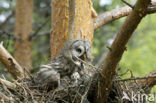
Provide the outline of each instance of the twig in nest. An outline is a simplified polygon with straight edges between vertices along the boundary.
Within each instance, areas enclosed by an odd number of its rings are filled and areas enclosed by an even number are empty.
[[[103,77],[105,76],[99,71],[99,69],[91,64],[88,63],[79,58],[75,56],[75,58],[87,65],[91,67],[94,71],[98,73]]]
[[[77,95],[80,95],[81,96],[79,92],[78,91],[80,90],[80,86],[77,91],[77,94],[75,95],[73,100],[72,103],[76,103],[75,102]]]
[[[92,77],[91,80],[90,80],[88,85],[85,91],[84,95],[82,95],[81,99],[81,103],[84,103],[84,100],[88,92],[92,82]]]
[[[2,93],[0,91],[0,100],[5,100],[3,101],[9,102],[10,101],[9,97],[8,97]]]
[[[2,85],[5,91],[9,93],[11,96],[12,98],[13,96],[13,95],[9,90],[7,86],[1,82]]]
[[[137,78],[132,77],[132,78],[121,79],[117,79],[114,81],[123,81],[136,80],[147,79],[152,78],[156,78],[156,75],[151,75],[153,76],[140,77],[135,77]]]
[[[122,76],[127,74],[130,70],[128,69],[123,73],[119,74],[119,76]]]
[[[135,7],[126,1],[125,0],[121,0],[121,1],[133,9]]]
[[[14,89],[16,88],[16,85],[15,84],[8,81],[4,79],[1,79],[0,77],[0,84],[5,85],[7,88]]]

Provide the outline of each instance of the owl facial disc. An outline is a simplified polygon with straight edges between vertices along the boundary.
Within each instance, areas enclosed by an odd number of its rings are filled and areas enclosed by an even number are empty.
[[[60,53],[60,55],[64,55],[62,56],[66,57],[66,59],[70,60],[75,64],[78,66],[82,66],[82,61],[81,63],[80,59],[86,62],[90,62],[91,60],[91,45],[89,41],[85,39],[72,39],[68,41],[67,41],[64,45]]]
[[[79,66],[82,66],[82,64],[80,60],[80,59],[87,62],[90,62],[91,58],[90,59],[91,55],[91,51],[87,49],[92,49],[90,47],[90,43],[87,41],[85,40],[83,41],[79,42],[81,41],[76,42],[74,46],[75,46],[72,50],[72,58],[74,63]]]

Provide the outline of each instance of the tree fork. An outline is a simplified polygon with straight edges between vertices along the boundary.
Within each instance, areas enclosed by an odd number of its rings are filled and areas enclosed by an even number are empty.
[[[117,8],[110,11],[105,12],[99,15],[94,21],[94,29],[96,29],[100,27],[105,24],[110,22],[121,18],[127,16],[132,12],[132,8],[128,6],[124,6],[124,7]],[[147,13],[150,14],[156,12],[156,0],[152,0],[151,5],[149,5],[147,9]]]
[[[151,1],[152,0],[137,0],[136,4],[135,5],[134,9],[128,16],[126,20],[118,32],[116,37],[113,43],[110,48],[111,48],[111,51],[109,51],[105,59],[105,62],[102,68],[102,72],[103,76],[100,77],[99,85],[97,87],[97,92],[95,98],[95,103],[106,103],[108,96],[112,86],[113,79],[115,75],[116,67],[119,62],[120,61],[123,54],[126,49],[126,45],[128,41],[132,35],[132,34],[140,22],[143,17],[147,14],[147,8]]]

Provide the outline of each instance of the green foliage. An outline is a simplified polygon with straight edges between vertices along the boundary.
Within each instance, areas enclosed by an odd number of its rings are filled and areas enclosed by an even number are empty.
[[[128,49],[124,54],[122,59],[120,63],[122,66],[130,68],[134,73],[137,76],[142,76],[149,73],[150,72],[154,70],[155,70],[156,66],[156,58],[155,60],[156,54],[156,45],[155,47],[156,41],[156,29],[153,28],[156,28],[155,23],[156,25],[156,18],[155,20],[156,15],[154,14],[155,15],[150,15],[144,18],[143,20],[138,27],[138,28],[134,34],[134,35],[130,41],[127,47],[128,47]]]
[[[128,70],[132,70],[135,76],[142,76],[151,72],[156,69],[156,63],[155,65],[156,59],[155,60],[156,54],[156,45],[155,47],[156,41],[156,18],[156,14],[152,14],[145,17],[139,25],[135,32],[134,33],[127,46],[127,50],[124,54],[121,61],[120,62],[119,67],[121,67],[121,71],[120,72],[122,73]],[[109,46],[109,40],[115,38],[115,35],[118,31],[120,27],[123,23],[125,20],[125,18],[123,18],[112,22],[111,22],[96,30],[94,36],[94,40],[93,47],[94,45],[93,51],[95,58],[94,62],[96,63],[102,55],[103,52],[104,54],[107,50],[106,46]],[[120,1],[116,0],[112,0],[112,3],[109,5],[105,5],[104,7],[100,7],[96,2],[95,9],[98,10],[99,13],[104,11],[111,10],[117,7],[124,6],[125,4]],[[132,4],[134,4],[134,2],[136,1],[132,0],[127,1]],[[127,75],[123,77],[128,77],[131,75]],[[97,6],[98,9],[96,9]]]

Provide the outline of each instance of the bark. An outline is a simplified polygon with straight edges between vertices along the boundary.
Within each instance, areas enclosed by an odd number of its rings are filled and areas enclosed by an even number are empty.
[[[23,78],[24,77],[24,73],[27,78],[28,76],[26,72],[25,74],[23,70],[23,69],[17,62],[7,51],[3,46],[1,42],[0,47],[0,61],[5,65],[6,69],[10,72],[12,76],[16,79],[19,77],[19,78]]]
[[[96,29],[109,22],[119,19],[128,15],[129,15],[132,10],[133,9],[128,6],[124,6],[124,7],[113,9],[115,10],[108,11],[101,14],[94,20],[94,29]],[[148,7],[147,11],[149,14],[155,12],[156,12],[156,0],[152,0],[152,2],[150,6]]]
[[[16,35],[14,36],[18,39],[15,40],[15,50],[14,54],[15,58],[19,63],[22,67],[28,70],[32,69],[32,44],[30,40],[29,41],[29,37],[32,33],[32,29],[33,15],[33,0],[17,0],[16,3],[16,22],[15,29]]]
[[[138,80],[137,81],[142,87],[143,88],[147,89],[145,88],[147,87],[151,88],[156,85],[156,77],[153,77],[154,78],[150,78]],[[154,71],[150,73],[144,76],[144,77],[148,77],[148,76],[152,77],[152,76],[156,76],[156,71]]]
[[[53,58],[57,56],[60,50],[63,45],[68,39],[75,38],[85,38],[92,42],[93,37],[94,25],[93,26],[92,10],[93,10],[91,1],[89,0],[52,0],[52,29],[50,41],[51,41],[51,57]]]
[[[149,0],[137,0],[136,4],[135,5],[134,9],[129,15],[124,23],[118,32],[116,37],[113,43],[110,48],[110,50],[107,55],[105,61],[105,62],[102,68],[102,75],[104,75],[100,77],[100,82],[97,88],[97,93],[95,97],[95,103],[106,103],[107,99],[108,96],[111,89],[114,76],[115,75],[116,67],[120,60],[123,54],[126,49],[126,45],[128,41],[132,35],[132,34],[141,20],[146,14],[147,12],[147,8],[151,1]]]
[[[94,29],[96,29],[107,23],[120,18],[128,15],[132,10],[129,6],[125,6],[120,8],[119,8],[109,11],[103,13],[98,16],[94,21]]]
[[[16,89],[16,85],[13,83],[4,79],[1,79],[0,77],[0,85],[5,85],[7,88],[15,90]]]

